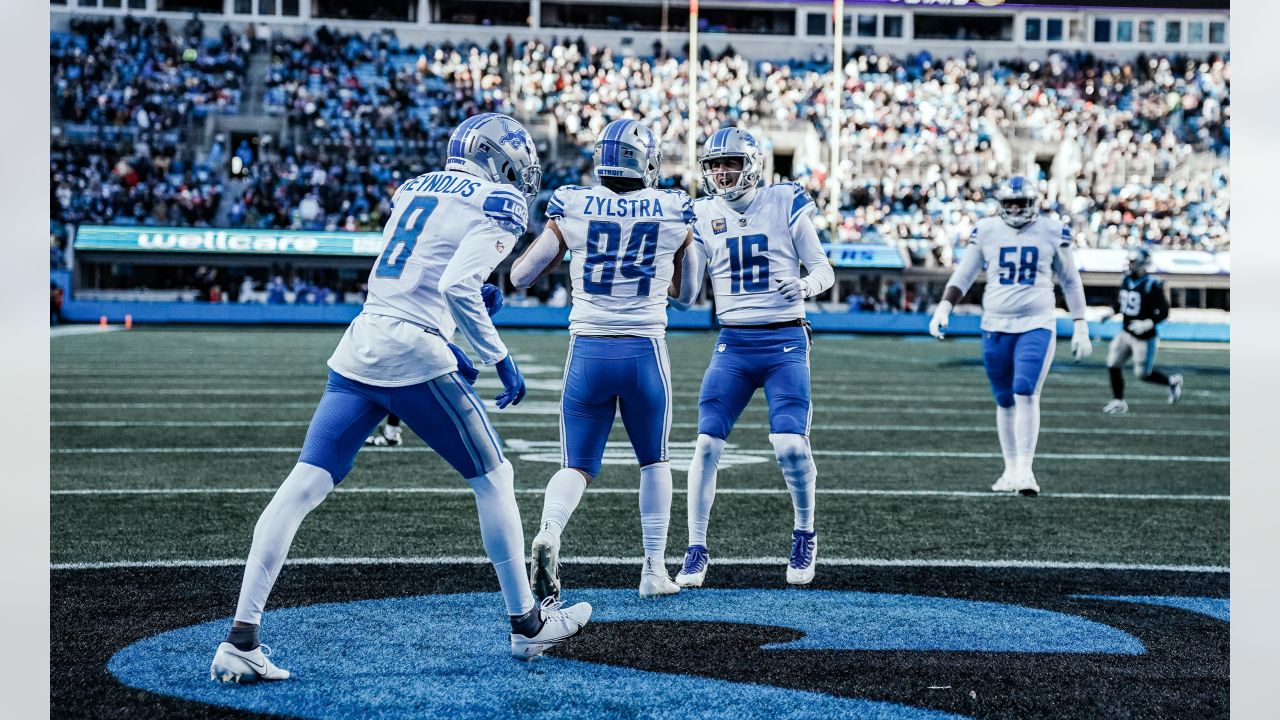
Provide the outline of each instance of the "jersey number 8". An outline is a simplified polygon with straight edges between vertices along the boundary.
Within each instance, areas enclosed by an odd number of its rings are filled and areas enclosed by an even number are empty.
[[[619,272],[623,278],[636,279],[636,296],[648,296],[655,271],[654,264],[656,256],[659,227],[657,222],[641,222],[634,225],[620,262],[617,257],[621,243],[622,227],[615,221],[592,221],[588,224],[586,240],[586,255],[583,267],[583,286],[586,292],[596,295],[611,295],[615,274]],[[600,275],[597,280],[597,267]]]
[[[1039,249],[1034,246],[1019,247],[1002,247],[999,252],[999,266],[1001,270],[998,280],[1000,285],[1012,285],[1016,283],[1023,285],[1034,285],[1036,281],[1039,256]],[[1008,256],[1018,253],[1018,263]]]
[[[401,215],[394,234],[381,255],[375,273],[378,278],[398,279],[403,273],[407,260],[412,253],[420,236],[425,228],[426,221],[438,204],[438,198],[434,196],[418,196],[413,198]]]

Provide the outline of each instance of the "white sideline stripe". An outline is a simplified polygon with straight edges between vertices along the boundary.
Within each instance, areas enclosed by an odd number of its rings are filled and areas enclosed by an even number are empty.
[[[1025,560],[917,559],[839,558],[819,556],[817,562],[827,566],[864,567],[980,568],[1003,569],[1049,569],[1229,573],[1229,566],[1184,564],[1173,565]],[[285,562],[290,565],[452,565],[463,564],[482,565],[490,563],[487,557],[479,556],[441,556],[437,557],[337,557],[289,558]],[[52,571],[70,570],[241,567],[245,561],[242,557],[228,559],[121,561],[50,563]],[[583,556],[561,558],[561,563],[608,565],[642,565],[642,558]],[[789,560],[785,557],[716,558],[711,561],[714,565],[764,566],[773,565],[784,566]]]
[[[92,488],[52,490],[50,494],[56,496],[168,495],[245,494],[273,494],[277,488]],[[816,493],[820,495],[851,496],[934,497],[971,497],[1001,499],[1017,497],[1011,493],[996,493],[985,491],[919,490],[866,489],[850,488],[817,488]],[[1073,493],[1042,492],[1038,497],[1060,499],[1156,500],[1165,501],[1230,501],[1230,495]],[[419,494],[470,495],[473,491],[468,487],[360,487],[344,488],[340,486],[334,491],[341,494],[373,494],[378,495]],[[790,494],[783,488],[723,488],[717,490],[717,495],[781,496]],[[638,488],[592,488],[592,494],[635,495],[639,492]],[[546,491],[540,488],[519,488],[514,491],[518,494],[541,495]],[[686,494],[688,489],[674,488],[674,494]]]
[[[50,338],[57,337],[83,335],[119,331],[125,328],[121,325],[109,325],[105,327],[95,324],[78,324],[74,325],[61,325],[50,327]]]
[[[105,448],[52,448],[50,454],[234,454],[299,453],[301,448],[290,446],[286,447],[157,447],[129,448],[125,447]],[[1107,460],[1153,462],[1185,462],[1230,463],[1230,456],[1201,456],[1073,453],[1038,453],[1035,458],[1047,460]],[[987,452],[910,451],[868,451],[812,450],[814,456],[911,458],[1002,458],[1002,454]],[[429,448],[422,445],[394,448],[364,448],[361,452],[426,453],[435,453]],[[753,455],[774,455],[773,449],[736,449],[735,453]],[[518,457],[521,450],[507,450]]]
[[[150,420],[92,421],[51,421],[49,427],[110,428],[139,427],[185,428],[275,427],[307,427],[310,420],[256,421],[156,421]],[[995,425],[985,426],[873,425],[867,424],[813,424],[811,430],[953,433],[995,433]],[[1160,433],[1164,429],[1104,428],[1042,428],[1040,434],[1069,434],[1106,436],[1117,435],[1145,436]],[[502,416],[496,414],[490,418],[498,427],[533,428],[546,428],[546,422],[508,421]],[[1183,436],[1212,437],[1229,437],[1230,433],[1226,431],[1178,429],[1177,434]],[[734,429],[769,429],[768,423],[736,423]],[[673,423],[676,428],[697,428],[697,423]]]

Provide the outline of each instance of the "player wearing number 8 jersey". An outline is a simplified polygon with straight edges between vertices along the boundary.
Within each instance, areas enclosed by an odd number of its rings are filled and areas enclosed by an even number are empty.
[[[369,277],[369,297],[360,315],[352,322],[329,361],[329,381],[309,426],[299,460],[255,525],[233,626],[225,642],[219,645],[210,669],[212,679],[238,682],[287,679],[290,673],[274,666],[259,645],[258,630],[264,607],[301,521],[344,479],[370,430],[389,412],[397,415],[465,478],[475,493],[483,545],[495,569],[510,619],[512,654],[529,658],[577,633],[591,616],[587,603],[564,609],[552,602],[536,606],[524,572],[523,533],[513,487],[513,472],[480,399],[458,371],[470,361],[443,336],[454,322],[486,365],[496,365],[505,390],[496,400],[499,407],[519,402],[525,392],[523,379],[489,319],[482,297],[482,283],[525,231],[528,199],[538,192],[540,173],[534,141],[520,124],[505,115],[483,114],[464,121],[450,137],[446,170],[422,175],[403,184],[393,196],[393,211],[384,232],[384,247]]]
[[[690,265],[698,256],[684,250],[692,244],[693,205],[685,192],[657,189],[660,154],[653,133],[635,120],[621,119],[607,125],[594,149],[594,171],[602,185],[560,187],[549,200],[547,229],[514,265],[510,276],[517,287],[528,287],[558,264],[566,252],[570,253],[573,306],[570,315],[570,344],[562,390],[561,421],[562,469],[551,477],[546,490],[540,531],[533,541],[530,574],[535,596],[559,597],[558,561],[561,532],[591,482],[599,473],[608,436],[619,411],[641,468],[639,499],[644,558],[639,589],[641,597],[669,595],[679,590],[666,573],[665,551],[672,493],[672,480],[667,448],[672,416],[670,370],[665,341],[667,300],[688,303],[693,294],[670,298],[702,271]]]
[[[816,561],[816,533],[814,527],[816,472],[808,439],[811,411],[808,338],[803,301],[832,287],[834,274],[811,221],[814,205],[804,189],[793,182],[759,186],[764,156],[757,139],[739,128],[722,128],[709,137],[700,158],[704,196],[695,203],[698,252],[705,257],[722,329],[700,390],[697,446],[688,474],[688,510],[689,544],[677,584],[701,587],[708,566],[707,528],[714,497],[718,464],[731,429],[757,389],[763,388],[769,407],[770,439],[792,498],[794,523],[786,578],[791,584],[807,584],[813,579]]]
[[[997,427],[1005,468],[991,490],[1034,495],[1040,491],[1032,469],[1040,422],[1039,394],[1054,357],[1056,334],[1054,275],[1059,279],[1074,322],[1072,349],[1076,362],[1085,359],[1092,351],[1085,314],[1086,307],[1083,287],[1071,250],[1070,229],[1057,220],[1040,216],[1039,197],[1029,180],[1015,175],[995,193],[1000,205],[1000,216],[979,220],[956,271],[952,275],[930,325],[930,332],[941,340],[945,335],[950,313],[985,268],[986,277],[981,328],[983,332],[983,360],[997,406]]]

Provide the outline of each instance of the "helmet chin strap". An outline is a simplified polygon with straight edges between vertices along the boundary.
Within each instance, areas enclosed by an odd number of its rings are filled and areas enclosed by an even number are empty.
[[[757,188],[753,187],[747,190],[740,196],[734,199],[726,201],[732,209],[738,212],[745,210],[755,198],[757,192]]]

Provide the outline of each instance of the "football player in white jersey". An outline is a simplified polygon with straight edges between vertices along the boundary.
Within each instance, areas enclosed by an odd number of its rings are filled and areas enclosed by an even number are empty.
[[[263,609],[301,521],[344,479],[370,430],[389,412],[397,415],[465,478],[475,493],[484,547],[497,573],[511,626],[511,652],[518,658],[532,657],[577,633],[591,616],[588,603],[565,608],[553,601],[536,605],[524,573],[523,533],[513,488],[513,472],[479,397],[459,375],[460,364],[469,365],[463,352],[442,338],[440,329],[455,321],[485,365],[494,366],[505,390],[495,400],[499,408],[521,401],[526,383],[489,319],[481,295],[482,282],[508,254],[527,224],[527,202],[538,190],[541,172],[532,139],[519,122],[492,112],[466,119],[449,138],[447,168],[408,180],[394,193],[393,211],[384,231],[384,248],[368,279],[368,296],[362,312],[350,324],[329,361],[328,384],[310,424],[299,460],[256,523],[233,626],[211,664],[211,678],[222,681],[286,680],[290,674],[271,663],[258,640]]]
[[[985,268],[986,282],[983,297],[983,360],[997,406],[997,427],[1005,468],[991,490],[1035,496],[1040,489],[1033,473],[1033,463],[1040,425],[1039,393],[1052,363],[1056,341],[1054,275],[1058,277],[1074,322],[1071,349],[1077,363],[1093,352],[1087,322],[1084,289],[1071,249],[1071,230],[1058,220],[1040,216],[1039,196],[1030,181],[1021,176],[1013,176],[996,193],[1000,216],[979,219],[957,269],[953,272],[930,324],[931,335],[944,339],[951,311]]]
[[[835,276],[811,220],[815,207],[804,189],[793,182],[759,186],[764,164],[763,151],[753,136],[739,128],[718,129],[706,142],[700,158],[704,196],[693,203],[697,217],[695,246],[704,257],[714,293],[717,315],[722,328],[700,390],[697,446],[688,473],[688,511],[689,545],[676,583],[689,588],[703,585],[708,563],[707,527],[714,498],[718,464],[731,429],[757,389],[763,388],[769,407],[770,438],[793,502],[793,528],[786,578],[790,584],[807,585],[814,577],[816,559],[815,504],[816,473],[809,442],[811,411],[808,338],[804,301],[831,288]]]
[[[589,187],[567,186],[557,189],[549,201],[547,228],[512,268],[511,279],[516,288],[528,288],[569,253],[573,303],[570,315],[570,342],[561,400],[562,467],[547,485],[540,531],[533,542],[530,575],[535,598],[559,598],[558,563],[561,533],[589,484],[598,474],[615,415],[620,413],[640,467],[639,501],[644,558],[639,587],[641,598],[678,593],[666,570],[665,556],[672,492],[668,439],[672,415],[670,369],[665,340],[668,299],[687,306],[701,270],[692,251],[694,214],[689,196],[682,191],[657,189],[661,157],[654,134],[634,119],[620,119],[606,126],[594,148],[594,171],[601,184]]]

